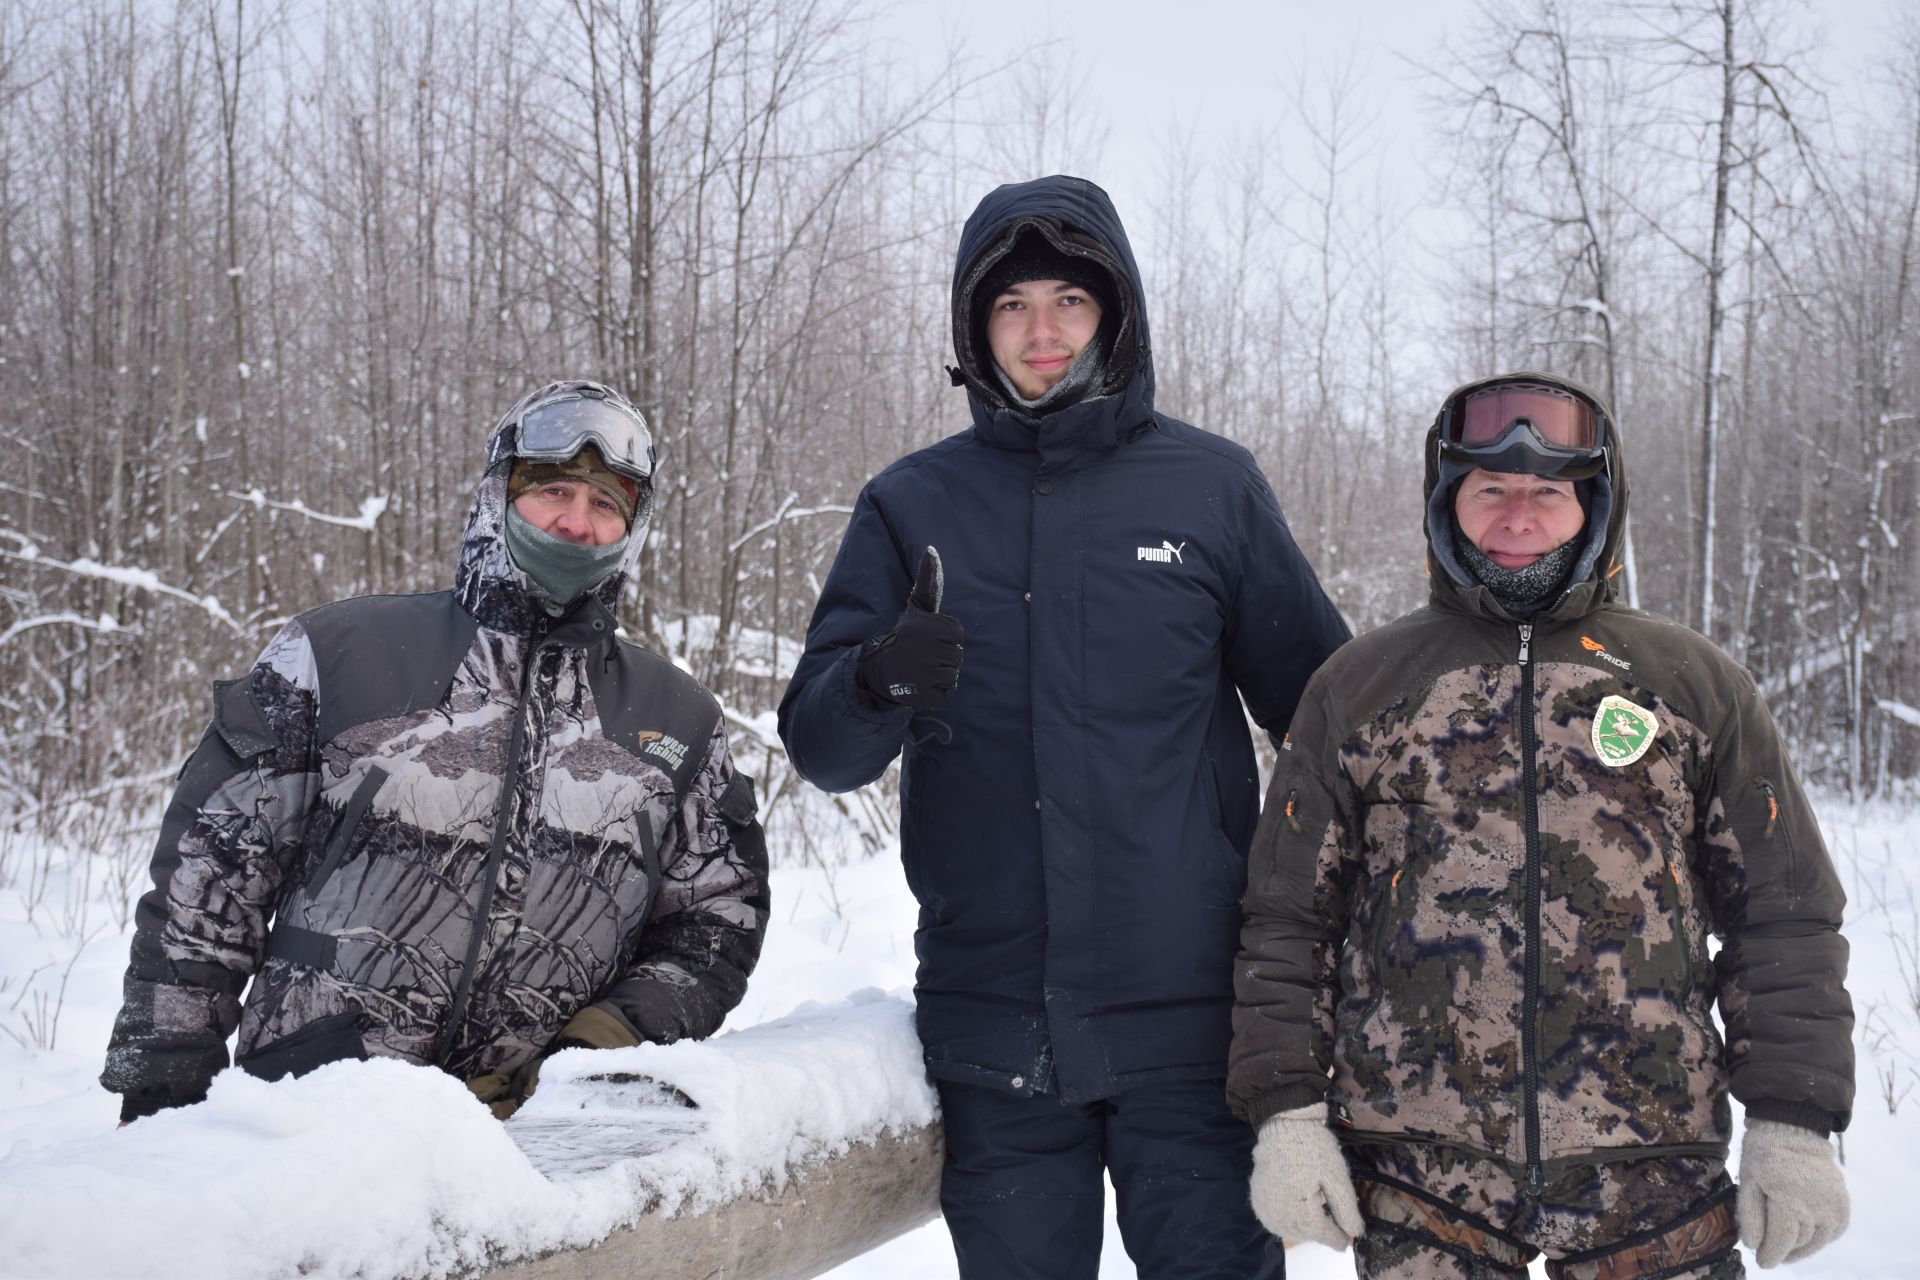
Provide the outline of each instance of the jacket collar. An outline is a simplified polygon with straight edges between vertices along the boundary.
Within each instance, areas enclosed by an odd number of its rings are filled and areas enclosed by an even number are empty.
[[[1430,604],[1437,609],[1510,625],[1519,625],[1523,620],[1515,618],[1504,609],[1486,586],[1477,582],[1464,587],[1436,575],[1431,586]],[[1552,607],[1527,620],[1536,625],[1573,621],[1597,610],[1604,604],[1607,596],[1601,578],[1591,575],[1567,589]]]
[[[544,638],[545,643],[589,651],[612,643],[616,625],[614,613],[596,592],[588,592],[581,597],[570,608],[552,623]]]
[[[1140,372],[1118,394],[1082,401],[1039,417],[991,403],[969,388],[969,404],[973,412],[975,438],[992,447],[1010,451],[1037,453],[1041,473],[1071,471],[1104,457],[1154,425],[1149,385]]]

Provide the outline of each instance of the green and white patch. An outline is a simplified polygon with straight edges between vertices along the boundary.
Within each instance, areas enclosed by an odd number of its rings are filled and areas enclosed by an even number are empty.
[[[1648,751],[1659,731],[1659,722],[1654,713],[1616,695],[1608,695],[1601,701],[1593,719],[1591,737],[1593,747],[1603,763],[1616,768],[1625,767],[1637,761]]]

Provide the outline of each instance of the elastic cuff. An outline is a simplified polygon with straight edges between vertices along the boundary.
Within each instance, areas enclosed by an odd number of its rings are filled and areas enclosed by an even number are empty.
[[[1326,1101],[1326,1089],[1311,1085],[1289,1085],[1261,1095],[1248,1105],[1245,1117],[1252,1128],[1257,1132],[1267,1120],[1279,1114]]]
[[[1836,1126],[1834,1114],[1812,1103],[1761,1099],[1745,1105],[1745,1110],[1748,1121],[1761,1120],[1781,1122],[1814,1131],[1824,1138],[1830,1137]]]
[[[1328,1118],[1328,1111],[1325,1102],[1314,1102],[1301,1107],[1275,1113],[1262,1127],[1261,1133],[1274,1126],[1287,1127],[1302,1124],[1315,1128],[1326,1128]]]

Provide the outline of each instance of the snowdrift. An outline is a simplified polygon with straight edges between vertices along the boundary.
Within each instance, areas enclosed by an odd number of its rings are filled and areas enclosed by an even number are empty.
[[[786,1018],[701,1043],[559,1053],[544,1066],[537,1094],[503,1126],[449,1076],[387,1060],[333,1064],[298,1080],[268,1085],[233,1070],[218,1076],[205,1104],[148,1118],[126,1129],[38,1146],[22,1141],[0,1159],[0,1274],[37,1277],[330,1277],[378,1280],[487,1276],[538,1278],[710,1274],[762,1280],[814,1275],[935,1216],[940,1158],[935,1097],[924,1076],[907,1000],[868,990],[834,1006],[805,1005]]]

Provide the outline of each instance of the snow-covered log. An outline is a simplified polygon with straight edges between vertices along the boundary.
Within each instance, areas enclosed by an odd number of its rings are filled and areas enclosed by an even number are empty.
[[[701,1045],[565,1053],[543,1069],[540,1087],[506,1128],[534,1168],[558,1184],[600,1176],[614,1167],[632,1169],[633,1223],[603,1240],[488,1270],[488,1280],[626,1280],[639,1275],[725,1277],[731,1280],[807,1280],[930,1220],[937,1212],[942,1148],[904,1003],[867,993],[845,1007],[804,1009],[792,1017]]]
[[[449,1280],[454,1277],[726,1276],[740,1280],[807,1275],[930,1218],[939,1165],[936,1106],[905,999],[871,991],[701,1042],[560,1052],[544,1064],[537,1093],[504,1125],[449,1075],[384,1059],[330,1064],[299,1079],[269,1084],[230,1069],[216,1078],[206,1102],[152,1116],[116,1132],[104,1112],[99,1131],[39,1145],[23,1140],[0,1154],[0,1274],[48,1279],[114,1276],[191,1280]]]
[[[731,1280],[810,1280],[932,1219],[938,1212],[938,1184],[943,1155],[940,1127],[936,1124],[862,1143],[794,1170],[783,1188],[766,1187],[705,1211],[677,1214],[646,1212],[634,1226],[621,1229],[602,1242],[488,1270],[486,1280],[631,1280],[639,1276],[727,1278]]]

